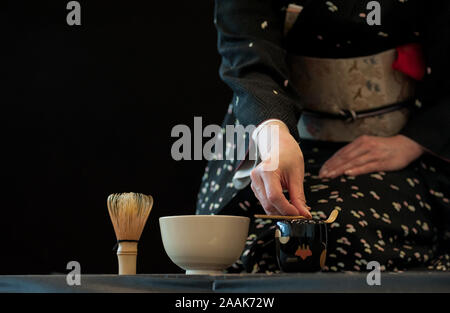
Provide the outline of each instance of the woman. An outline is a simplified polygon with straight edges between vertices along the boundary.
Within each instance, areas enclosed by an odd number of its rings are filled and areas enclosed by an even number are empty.
[[[252,216],[256,213],[295,215],[317,218],[326,217],[335,207],[341,211],[338,220],[330,226],[328,254],[325,270],[364,270],[368,261],[379,261],[383,270],[397,270],[419,267],[447,270],[450,264],[448,253],[450,235],[448,219],[450,209],[448,197],[450,148],[448,127],[450,123],[450,80],[448,75],[450,50],[450,6],[447,1],[376,1],[381,5],[367,6],[369,1],[315,1],[247,0],[218,0],[215,4],[215,22],[218,32],[218,50],[222,57],[220,75],[233,91],[234,95],[223,125],[258,125],[251,138],[246,138],[246,147],[253,142],[260,148],[264,143],[263,135],[271,124],[279,127],[279,164],[275,171],[264,171],[265,161],[211,160],[206,169],[198,199],[197,214],[231,214]],[[274,256],[274,226],[271,221],[253,220],[246,248],[241,258],[229,271],[268,272],[279,271]]]

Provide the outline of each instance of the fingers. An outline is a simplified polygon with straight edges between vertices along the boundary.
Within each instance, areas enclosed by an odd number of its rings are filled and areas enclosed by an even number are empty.
[[[335,154],[328,160],[324,164],[321,169],[319,173],[319,177],[334,177],[338,176],[337,171],[350,160],[357,157],[362,155],[368,152],[364,147],[353,144],[349,144],[348,148],[352,148],[345,151],[339,151]]]
[[[298,215],[300,214],[296,207],[290,203],[283,194],[280,178],[272,171],[263,171],[256,167],[251,173],[252,182],[251,187],[267,214],[280,215]]]
[[[303,183],[303,179],[299,180],[298,177],[297,178],[293,178],[289,180],[288,187],[289,194],[291,202],[297,209],[300,215],[304,216],[308,218],[312,218],[310,211],[309,213],[310,208],[306,205],[306,201],[304,193]]]
[[[343,174],[344,172],[343,168],[348,169],[349,163],[351,161],[370,152],[370,149],[372,138],[368,136],[359,136],[356,140],[337,151],[330,159],[326,161],[322,167],[319,172],[319,177],[322,178],[326,177],[333,178]],[[357,161],[361,162],[362,160]]]
[[[268,201],[266,193],[264,184],[262,180],[255,170],[251,172],[251,188],[257,198],[263,207],[265,211],[268,215],[276,215],[279,213],[275,207]]]
[[[381,167],[382,169],[382,164],[379,163],[381,162],[370,162],[360,166],[354,167],[346,171],[345,172],[346,175],[356,176],[359,175],[366,174],[378,171]]]
[[[295,206],[288,201],[282,192],[282,188],[280,179],[272,172],[263,172],[261,176],[264,183],[267,199],[271,205],[273,205],[281,215],[299,215],[300,213]]]
[[[360,156],[350,160],[346,163],[339,167],[334,170],[335,174],[333,178],[344,174],[349,175],[354,175],[352,174],[348,174],[348,171],[354,168],[360,167],[366,164],[377,161],[378,159],[377,154],[367,153]]]

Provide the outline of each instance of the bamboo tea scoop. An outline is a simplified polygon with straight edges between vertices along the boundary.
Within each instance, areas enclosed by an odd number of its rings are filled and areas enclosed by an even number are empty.
[[[275,215],[271,215],[255,214],[254,217],[257,218],[267,219],[284,220],[290,220],[303,219],[307,219],[306,217],[302,216],[289,216]]]
[[[255,214],[254,217],[257,218],[269,219],[282,220],[292,220],[303,219],[307,219],[306,217],[302,216],[291,216],[273,215],[269,215]],[[339,210],[335,209],[331,212],[331,213],[327,220],[324,221],[324,223],[328,223],[326,224],[332,223],[335,221],[339,213]]]

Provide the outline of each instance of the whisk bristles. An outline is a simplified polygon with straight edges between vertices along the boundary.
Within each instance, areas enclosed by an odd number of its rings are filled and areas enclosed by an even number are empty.
[[[108,197],[107,202],[108,209],[113,225],[116,234],[117,240],[127,240],[138,241],[142,233],[144,227],[153,205],[153,200],[152,196],[139,193],[115,193],[117,194],[112,194]]]

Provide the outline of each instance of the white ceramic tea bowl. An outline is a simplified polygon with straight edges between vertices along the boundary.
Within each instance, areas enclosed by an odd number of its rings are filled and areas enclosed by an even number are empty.
[[[243,251],[248,234],[250,218],[238,216],[214,215],[181,215],[179,216],[173,216],[161,217],[159,221],[164,248],[170,259],[177,265],[186,271],[186,274],[201,275],[218,275],[223,274],[223,270],[232,265],[240,256]]]

